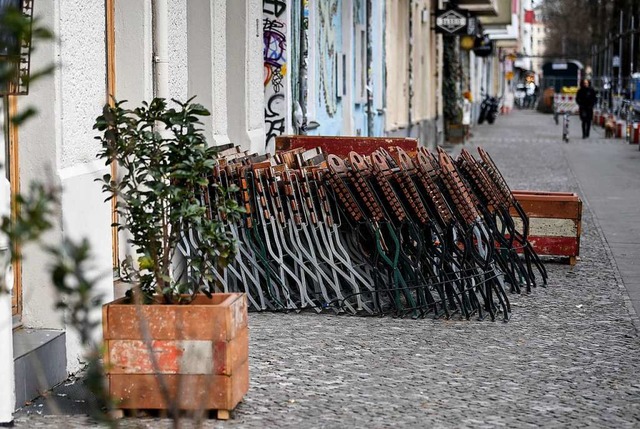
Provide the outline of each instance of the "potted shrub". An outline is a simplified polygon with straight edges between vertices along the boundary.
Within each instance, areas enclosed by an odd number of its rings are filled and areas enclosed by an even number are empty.
[[[238,245],[224,223],[238,219],[242,210],[229,194],[237,190],[210,186],[208,178],[215,166],[215,148],[208,147],[199,118],[210,113],[201,106],[190,101],[169,106],[166,100],[159,98],[131,110],[125,108],[123,102],[105,106],[103,114],[97,118],[94,128],[100,131],[101,150],[98,156],[108,164],[116,162],[118,177],[103,176],[103,191],[116,200],[116,209],[119,216],[118,229],[126,231],[136,257],[128,257],[121,264],[122,277],[134,285],[126,296],[103,306],[104,355],[109,393],[121,409],[219,410],[219,418],[228,417],[228,411],[234,408],[248,390],[248,334],[246,297],[242,294],[212,294],[213,272],[235,256]],[[186,257],[183,270],[176,264],[176,250],[184,236],[198,237],[198,253]]]

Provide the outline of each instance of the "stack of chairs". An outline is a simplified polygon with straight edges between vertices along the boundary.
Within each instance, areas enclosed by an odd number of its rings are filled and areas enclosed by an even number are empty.
[[[352,151],[346,159],[314,150],[295,149],[274,156],[249,154],[235,147],[219,153],[217,165],[209,178],[209,186],[200,196],[209,206],[208,215],[221,221],[240,245],[236,258],[225,268],[211,266],[207,282],[214,291],[245,292],[251,309],[258,311],[328,311],[361,315],[392,315],[400,317],[484,318],[508,320],[511,310],[508,293],[528,293],[538,284],[547,285],[547,272],[527,239],[528,219],[489,154],[480,147],[477,158],[465,149],[455,161],[442,148],[432,153],[422,147],[412,155],[397,147],[377,150],[367,157]],[[240,222],[229,222],[215,204],[221,189],[239,189],[234,195],[245,211]],[[196,257],[203,243],[190,232],[184,233],[180,249],[186,255]],[[525,226],[519,231],[510,212],[513,207]]]

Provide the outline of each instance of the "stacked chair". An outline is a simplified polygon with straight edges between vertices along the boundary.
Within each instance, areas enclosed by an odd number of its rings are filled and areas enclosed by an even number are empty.
[[[376,150],[367,157],[352,151],[346,159],[320,151],[299,149],[282,152],[274,156],[248,154],[235,147],[219,152],[218,163],[200,197],[209,207],[209,216],[220,220],[240,244],[236,259],[223,269],[211,267],[208,276],[191,273],[199,282],[208,282],[213,291],[245,292],[251,309],[257,311],[325,311],[361,315],[392,315],[400,317],[471,318],[508,320],[510,311],[509,293],[529,292],[538,284],[547,285],[547,272],[527,239],[528,219],[489,154],[479,147],[477,157],[464,149],[456,160],[441,149],[431,153],[423,147],[411,154],[398,147]],[[234,194],[245,211],[240,222],[229,222],[215,204],[220,189],[240,189]],[[193,258],[202,244],[193,233],[185,233],[179,249]],[[524,227],[519,231],[510,212],[513,207]]]

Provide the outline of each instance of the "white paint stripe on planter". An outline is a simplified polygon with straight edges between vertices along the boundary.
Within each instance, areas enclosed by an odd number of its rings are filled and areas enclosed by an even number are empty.
[[[529,236],[552,237],[577,237],[577,226],[575,221],[570,219],[535,218],[530,218],[529,223]],[[522,222],[519,218],[514,219],[516,228],[521,232],[523,227]]]
[[[148,344],[141,340],[119,340],[112,343],[109,353],[109,358],[112,373],[144,373],[151,374],[155,373],[166,374],[213,374],[213,349],[214,345],[211,341],[195,340],[152,340],[152,347],[155,357],[155,366],[150,357]]]

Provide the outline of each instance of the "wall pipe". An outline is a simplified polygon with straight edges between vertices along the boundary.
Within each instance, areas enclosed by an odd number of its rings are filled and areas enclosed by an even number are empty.
[[[618,41],[618,55],[619,61],[618,72],[617,95],[620,96],[623,84],[622,80],[623,72],[622,74],[623,58],[623,38],[619,36]],[[623,32],[623,17],[624,15],[622,10],[620,11],[619,30],[620,36]]]
[[[372,0],[367,0],[366,5],[366,98],[367,134],[369,137],[373,136],[373,128],[374,124],[373,111],[373,77],[372,68],[373,56],[372,52],[373,48],[372,19]]]
[[[154,72],[154,96],[161,98],[169,98],[169,69],[168,46],[168,5],[167,0],[153,0],[153,18]]]
[[[630,44],[630,76],[633,75],[634,71],[634,63],[635,51],[634,53],[635,45],[635,16],[631,14],[631,25],[630,23],[631,28],[630,39],[631,37]]]

